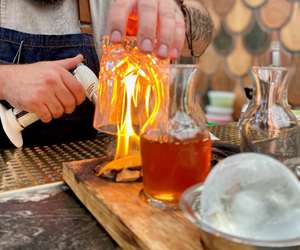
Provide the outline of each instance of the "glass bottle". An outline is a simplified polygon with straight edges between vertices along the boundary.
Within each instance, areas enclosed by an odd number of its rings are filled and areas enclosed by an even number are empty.
[[[287,104],[288,69],[283,67],[268,66],[266,67],[253,67],[252,72],[255,79],[255,86],[254,99],[255,105],[252,105],[252,109],[248,116],[241,125],[240,133],[241,135],[241,151],[257,152],[270,155],[283,162],[288,159],[296,157],[300,155],[300,129],[296,118],[290,110]]]
[[[206,126],[206,120],[204,114],[201,109],[197,94],[194,90],[196,84],[195,77],[197,66],[193,65],[178,65],[173,64],[161,67],[163,76],[163,81],[164,85],[161,92],[162,99],[156,113],[143,129],[141,136],[141,150],[143,173],[144,195],[149,203],[162,208],[166,208],[176,206],[180,196],[185,189],[193,185],[204,181],[210,169],[211,151],[211,142],[209,132]]]

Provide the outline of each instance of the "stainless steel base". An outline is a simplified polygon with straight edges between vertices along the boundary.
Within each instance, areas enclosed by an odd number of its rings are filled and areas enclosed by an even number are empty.
[[[60,181],[62,181],[62,163],[65,162],[100,157],[110,153],[108,149],[113,148],[107,146],[113,143],[113,138],[103,134],[99,134],[95,139],[45,146],[33,147],[27,147],[19,149],[9,149],[0,151],[0,192],[18,189],[28,187]]]
[[[12,190],[55,182],[62,181],[62,163],[64,162],[95,158],[107,155],[113,155],[115,150],[114,137],[103,134],[99,134],[94,140],[85,140],[60,144],[56,144],[47,146],[29,147],[18,149],[14,149],[0,150],[0,192]],[[211,132],[213,133],[224,142],[232,144],[239,144],[239,137],[237,131],[236,123],[232,123],[225,126],[220,126],[210,127]]]

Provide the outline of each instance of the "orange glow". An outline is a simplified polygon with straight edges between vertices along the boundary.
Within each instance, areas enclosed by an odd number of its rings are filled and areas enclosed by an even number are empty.
[[[128,36],[135,36],[137,35],[138,25],[138,17],[136,11],[133,11],[129,16],[127,25],[126,34]]]
[[[154,122],[155,118],[159,111],[164,95],[164,88],[160,69],[161,61],[151,55],[143,54],[139,50],[131,40],[128,40],[122,44],[114,45],[109,44],[106,48],[102,57],[100,73],[98,99],[94,121],[94,125],[98,130],[117,135],[117,143],[114,163],[110,164],[110,169],[120,169],[119,164],[124,164],[125,161],[117,161],[118,159],[127,158],[135,164],[140,163],[140,134],[142,134],[146,126]]]
[[[122,158],[129,155],[131,149],[134,150],[139,147],[139,138],[133,129],[131,111],[131,106],[134,95],[135,82],[136,82],[138,76],[131,73],[124,78],[123,83],[125,86],[125,95],[123,95],[123,106],[127,106],[124,108],[122,108],[122,112],[121,117],[120,124],[118,124],[118,131],[117,146],[115,158],[116,159]]]

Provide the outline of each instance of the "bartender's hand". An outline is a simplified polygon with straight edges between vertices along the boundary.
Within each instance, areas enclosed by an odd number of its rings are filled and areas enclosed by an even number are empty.
[[[126,31],[126,27],[128,16],[133,9],[136,8],[138,15],[138,45],[143,52],[150,52],[155,51],[159,57],[164,58],[168,57],[175,58],[179,57],[184,44],[185,36],[185,24],[183,15],[179,7],[174,0],[112,0],[108,16],[108,29],[107,33],[111,36],[111,42],[120,42]],[[154,47],[156,38],[158,42],[156,48]]]
[[[83,59],[82,54],[75,57],[63,60],[39,62],[37,63],[21,65],[4,65],[0,66],[0,99],[3,99],[7,101],[13,106],[29,112],[33,112],[44,122],[50,122],[54,118],[58,118],[65,113],[72,113],[77,105],[81,104],[85,98],[83,87],[81,85],[69,71],[75,68]]]

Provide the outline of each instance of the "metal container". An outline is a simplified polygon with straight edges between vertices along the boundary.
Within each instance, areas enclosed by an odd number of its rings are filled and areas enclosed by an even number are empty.
[[[298,238],[292,240],[282,241],[283,240],[277,241],[269,241],[253,240],[232,235],[224,233],[219,231],[207,224],[203,222],[201,218],[201,214],[199,214],[201,202],[201,198],[202,186],[198,184],[190,188],[183,193],[180,203],[180,207],[187,218],[200,229],[201,235],[201,239],[203,246],[205,250],[300,250],[300,231]]]

